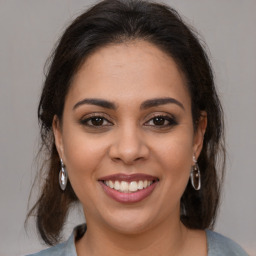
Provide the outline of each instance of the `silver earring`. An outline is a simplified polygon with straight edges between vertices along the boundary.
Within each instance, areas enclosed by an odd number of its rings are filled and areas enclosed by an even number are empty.
[[[68,179],[68,175],[66,169],[62,160],[61,158],[60,160],[61,164],[61,168],[59,174],[59,184],[62,191],[64,191],[66,188]]]
[[[191,169],[190,178],[191,183],[194,189],[196,190],[200,190],[201,186],[201,177],[199,167],[197,163],[197,161],[195,157],[196,156],[193,156],[193,160],[194,164]]]

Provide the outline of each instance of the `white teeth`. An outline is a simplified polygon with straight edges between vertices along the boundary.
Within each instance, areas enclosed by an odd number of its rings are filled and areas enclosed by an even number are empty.
[[[138,189],[141,189],[139,190],[143,189],[143,181],[139,181],[138,184]]]
[[[109,181],[109,185],[107,185],[111,188],[114,188],[114,183],[111,181]]]
[[[120,183],[117,181],[115,181],[114,185],[114,189],[117,190],[121,189],[120,188]]]
[[[128,182],[122,181],[121,182],[120,189],[119,190],[121,191],[128,192],[129,188],[129,186]]]
[[[138,186],[136,181],[132,181],[131,183],[130,181],[129,187],[129,191],[134,192],[138,190]]]
[[[141,180],[137,182],[137,181],[126,182],[126,181],[114,181],[108,180],[110,181],[104,181],[105,185],[106,185],[111,188],[121,192],[126,193],[136,192],[136,191],[144,189],[151,185],[153,182],[154,181],[150,181],[144,180],[146,181]]]

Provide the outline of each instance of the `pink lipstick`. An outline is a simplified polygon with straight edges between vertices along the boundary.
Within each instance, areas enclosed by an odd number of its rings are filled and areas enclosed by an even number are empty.
[[[156,177],[149,175],[139,173],[137,174],[133,174],[129,175],[123,174],[116,174],[102,177],[98,179],[105,193],[113,199],[121,203],[135,203],[140,201],[146,198],[152,193],[156,186],[159,181],[160,180]]]

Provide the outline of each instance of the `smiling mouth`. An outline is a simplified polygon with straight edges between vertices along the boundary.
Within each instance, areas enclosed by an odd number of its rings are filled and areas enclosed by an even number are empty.
[[[156,181],[145,180],[133,181],[129,182],[125,181],[118,181],[106,180],[108,181],[103,181],[105,185],[109,187],[110,188],[123,193],[132,193],[145,189],[154,183]]]
[[[129,175],[123,174],[116,174],[104,177],[103,177],[98,180],[106,194],[115,200],[121,203],[135,203],[140,201],[144,199],[150,195],[154,190],[159,180],[158,178],[150,175],[142,174],[136,174]]]

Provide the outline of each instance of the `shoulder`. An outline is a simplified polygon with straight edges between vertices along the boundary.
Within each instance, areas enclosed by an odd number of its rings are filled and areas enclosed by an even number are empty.
[[[81,238],[84,234],[85,233],[87,228],[86,224],[82,224],[74,228],[74,229],[71,235],[67,241],[59,244],[57,245],[41,251],[37,253],[28,255],[26,256],[77,256],[75,245],[75,240],[77,240]]]
[[[34,254],[26,255],[29,256],[47,256],[51,255],[54,256],[58,256],[63,255],[63,251],[65,250],[65,247],[63,243],[61,244],[59,244],[55,246],[43,250]]]
[[[61,243],[57,245],[41,251],[37,253],[28,255],[26,256],[77,256],[75,246],[74,239],[74,235],[72,234],[69,239],[65,242]]]
[[[208,230],[206,230],[207,239],[208,251],[208,256],[220,256],[224,255],[243,256],[248,256],[248,255],[237,243],[230,239],[218,233]]]

